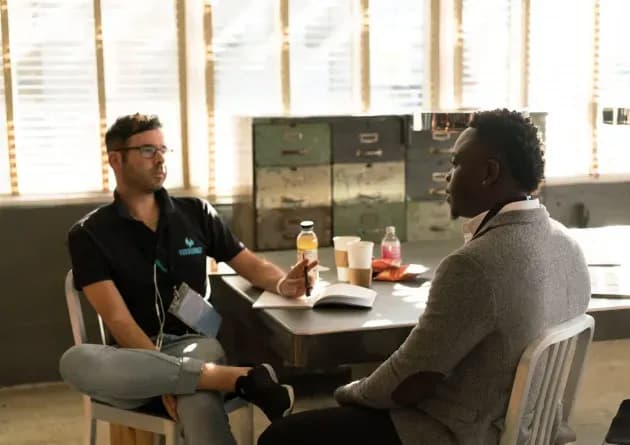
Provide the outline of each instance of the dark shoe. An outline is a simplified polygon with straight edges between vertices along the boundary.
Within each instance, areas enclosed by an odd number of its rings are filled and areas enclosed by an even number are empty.
[[[271,421],[284,417],[289,414],[292,410],[294,402],[294,392],[292,387],[288,385],[280,385],[276,373],[270,364],[261,364],[251,369],[246,376],[242,376],[237,379],[235,387],[236,394],[240,397],[254,404],[260,408]]]

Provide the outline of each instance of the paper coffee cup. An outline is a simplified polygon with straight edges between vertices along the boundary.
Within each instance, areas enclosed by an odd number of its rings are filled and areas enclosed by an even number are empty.
[[[337,270],[338,281],[344,282],[348,282],[348,255],[347,251],[348,245],[360,241],[360,237],[356,236],[333,236],[334,249],[335,263]]]
[[[372,258],[374,243],[369,241],[358,241],[347,246],[348,256],[348,279],[351,284],[359,285],[365,287],[371,287],[372,267]]]

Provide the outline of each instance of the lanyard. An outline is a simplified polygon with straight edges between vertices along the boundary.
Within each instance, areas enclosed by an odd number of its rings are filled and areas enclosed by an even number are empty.
[[[532,196],[526,195],[528,196],[523,196],[505,201],[490,209],[485,216],[475,232],[473,236],[476,236],[487,223],[491,219],[498,214],[501,209],[508,204],[515,202],[530,200]]]

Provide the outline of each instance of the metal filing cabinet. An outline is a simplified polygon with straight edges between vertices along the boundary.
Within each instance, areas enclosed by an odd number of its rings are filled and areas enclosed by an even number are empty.
[[[260,209],[330,206],[331,198],[331,171],[330,164],[324,165],[296,167],[261,167],[256,170],[256,206]]]
[[[385,162],[369,164],[333,164],[333,202],[337,205],[349,205],[365,201],[404,202],[404,162]]]
[[[404,123],[400,116],[374,116],[356,117],[351,116],[340,118],[333,118],[331,122],[333,164],[346,163],[361,163],[390,162],[394,161],[403,162],[405,158],[405,152]]]
[[[406,193],[407,199],[412,201],[427,200],[441,201],[445,199],[444,194],[446,175],[451,167],[451,155],[453,146],[458,136],[466,127],[471,115],[470,113],[423,113],[417,117],[422,121],[414,123],[410,117],[407,121],[407,126],[409,133],[409,144],[406,156]]]
[[[450,214],[450,207],[446,201],[407,201],[407,241],[443,240],[463,238],[461,226],[461,220],[452,220]]]
[[[338,206],[334,206],[334,210],[333,233],[343,235],[355,235],[359,236],[364,240],[372,241],[379,244],[384,235],[384,228],[390,224],[396,227],[396,232],[400,239],[405,239],[406,231],[406,225],[405,202],[393,202],[373,201],[365,200],[364,202],[357,204]]]
[[[300,122],[294,119],[275,119],[267,123],[254,123],[255,166],[293,166],[316,165],[326,165],[330,163],[331,154],[330,131],[329,124],[324,122]]]
[[[461,222],[451,220],[449,205],[445,202],[446,177],[451,167],[452,148],[457,138],[467,126],[471,116],[469,112],[458,112],[456,113],[424,113],[414,116],[416,123],[409,117],[407,124],[409,144],[406,155],[407,234],[409,240],[440,240],[461,237]]]
[[[333,166],[333,234],[338,235],[358,235],[364,239],[380,242],[384,234],[384,228],[388,225],[395,225],[400,238],[405,240],[405,171],[404,167],[405,153],[404,120],[402,116],[356,116],[352,117],[335,118],[331,120],[331,135]]]
[[[330,127],[328,123],[304,119],[270,118],[268,119],[255,119],[253,125],[254,178],[255,248],[259,250],[286,249],[294,248],[300,220],[310,219],[314,221],[319,240],[319,246],[330,246],[332,229],[331,210],[332,195]]]
[[[296,245],[296,238],[300,230],[299,223],[303,220],[310,220],[314,221],[320,247],[329,245],[331,237],[331,210],[330,206],[324,206],[322,207],[306,207],[297,209],[293,208],[273,209],[261,209],[257,211],[256,226],[256,245],[258,250],[288,249],[294,249]]]

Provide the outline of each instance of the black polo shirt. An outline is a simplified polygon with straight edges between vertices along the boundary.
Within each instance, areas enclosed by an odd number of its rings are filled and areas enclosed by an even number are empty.
[[[232,260],[244,247],[223,222],[213,207],[206,201],[195,198],[178,198],[169,196],[164,188],[154,194],[160,206],[160,215],[156,233],[141,222],[132,218],[117,193],[114,193],[114,202],[97,209],[87,215],[73,226],[69,233],[68,242],[76,288],[81,289],[90,284],[105,280],[113,280],[134,319],[148,336],[156,336],[159,330],[159,322],[155,307],[154,264],[158,286],[166,312],[165,333],[180,335],[187,331],[187,327],[167,311],[173,297],[173,287],[185,282],[202,295],[209,295],[209,286],[206,267],[206,256],[214,257],[218,262]]]

